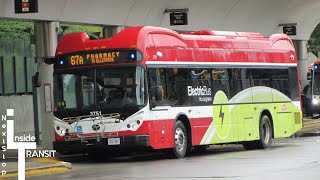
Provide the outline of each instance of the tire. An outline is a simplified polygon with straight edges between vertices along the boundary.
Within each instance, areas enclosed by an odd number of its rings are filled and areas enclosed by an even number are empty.
[[[272,126],[270,118],[266,115],[263,115],[261,119],[260,118],[259,132],[260,138],[257,142],[257,147],[260,149],[264,149],[268,148],[271,144],[272,140],[272,135],[273,133]]]
[[[265,115],[264,114],[260,120],[259,127],[259,131],[260,139],[256,141],[254,141],[242,142],[243,147],[247,150],[264,149],[268,148],[271,144],[272,140],[272,133],[273,135],[272,125],[269,117]]]
[[[172,149],[174,158],[183,158],[186,154],[188,147],[188,140],[187,133],[186,129],[184,125],[181,121],[177,120],[175,124],[174,133],[174,148]]]

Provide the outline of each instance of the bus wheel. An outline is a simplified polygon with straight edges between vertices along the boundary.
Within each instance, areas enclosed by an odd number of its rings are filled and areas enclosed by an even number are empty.
[[[267,115],[263,115],[260,121],[259,133],[260,131],[260,139],[257,143],[259,149],[264,149],[270,146],[271,145],[272,133],[272,127],[270,119]]]
[[[175,124],[174,137],[174,144],[173,153],[174,157],[179,158],[183,158],[186,154],[188,142],[187,144],[187,133],[184,125],[181,121],[177,120]]]

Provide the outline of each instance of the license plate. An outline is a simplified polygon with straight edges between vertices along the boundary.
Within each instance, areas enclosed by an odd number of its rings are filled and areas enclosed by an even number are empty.
[[[119,145],[120,143],[120,138],[109,138],[108,141],[108,145]]]

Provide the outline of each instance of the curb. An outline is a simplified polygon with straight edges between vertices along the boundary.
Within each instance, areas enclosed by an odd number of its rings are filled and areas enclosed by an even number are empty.
[[[40,163],[42,162],[49,163],[53,163],[48,165],[48,164],[41,166],[30,167],[26,167],[25,171],[25,175],[26,177],[30,176],[34,176],[47,174],[51,174],[65,172],[69,171],[73,168],[72,167],[71,163],[67,162],[60,161],[53,158],[32,158],[32,161],[35,161]],[[8,170],[4,176],[0,176],[0,179],[3,179],[17,177],[18,175],[18,170]]]
[[[305,132],[307,133],[303,133],[298,136],[300,137],[309,137],[316,136],[320,136],[320,132]]]

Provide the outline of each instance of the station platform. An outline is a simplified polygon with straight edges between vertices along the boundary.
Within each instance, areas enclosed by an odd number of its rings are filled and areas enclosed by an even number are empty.
[[[315,136],[316,136],[320,135],[320,118],[304,117],[303,120],[303,127],[300,131],[295,134],[298,137]]]
[[[59,173],[66,172],[71,170],[71,163],[67,162],[60,161],[58,156],[55,158],[26,158],[25,167],[25,177],[41,175]],[[1,167],[0,175],[0,179],[6,179],[17,178],[18,176],[18,157],[17,150],[6,150],[5,155],[6,156],[2,163],[5,163],[5,167]],[[4,173],[3,171],[5,171],[5,175]]]
[[[71,171],[72,167],[71,163],[62,161],[63,158],[59,157],[59,153],[55,158],[26,158],[25,169],[26,167],[26,172],[25,176],[27,177],[32,176],[43,175],[47,174],[60,173]],[[320,135],[320,119],[318,118],[304,117],[303,122],[303,128],[292,137],[299,137],[316,136]],[[18,176],[18,166],[17,151],[7,150],[5,154],[7,155],[5,161],[7,167],[1,168],[6,171],[6,175],[2,176],[0,173],[0,179],[15,178]]]

